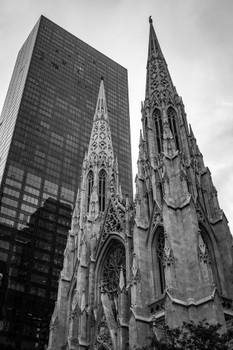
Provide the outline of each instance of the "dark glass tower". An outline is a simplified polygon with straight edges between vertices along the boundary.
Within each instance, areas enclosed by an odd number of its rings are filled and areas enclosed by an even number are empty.
[[[56,297],[58,275],[62,266],[63,253],[70,224],[72,211],[80,178],[83,158],[88,145],[101,76],[104,77],[114,149],[118,159],[121,178],[122,192],[132,194],[132,182],[127,70],[55,24],[42,16],[34,28],[19,52],[0,120],[0,169],[1,191],[0,234],[0,272],[4,275],[0,281],[0,349],[10,345],[15,349],[43,349],[47,341],[48,324]]]

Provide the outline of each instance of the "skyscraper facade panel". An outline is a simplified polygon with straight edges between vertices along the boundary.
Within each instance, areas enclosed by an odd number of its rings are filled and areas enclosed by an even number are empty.
[[[0,121],[1,144],[0,149],[1,204],[0,221],[0,266],[3,276],[0,289],[1,307],[0,314],[1,324],[0,343],[10,345],[15,349],[42,349],[47,341],[48,323],[56,298],[58,278],[63,260],[63,253],[70,224],[72,211],[75,201],[80,178],[83,158],[88,145],[98,93],[100,78],[104,77],[115,154],[118,158],[122,192],[132,194],[132,182],[129,115],[127,70],[46,18],[42,16],[26,41],[19,53],[6,98]]]

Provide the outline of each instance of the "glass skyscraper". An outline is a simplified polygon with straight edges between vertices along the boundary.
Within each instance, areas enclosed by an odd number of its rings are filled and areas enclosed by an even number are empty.
[[[37,23],[19,52],[0,119],[0,178],[1,182],[0,237],[0,272],[3,276],[0,281],[0,349],[43,349],[47,341],[48,325],[56,297],[58,278],[62,264],[67,235],[70,226],[72,211],[80,178],[83,157],[88,145],[101,77],[104,79],[109,111],[109,116],[115,154],[118,158],[120,178],[123,193],[132,196],[132,180],[127,70],[46,18],[42,16]]]

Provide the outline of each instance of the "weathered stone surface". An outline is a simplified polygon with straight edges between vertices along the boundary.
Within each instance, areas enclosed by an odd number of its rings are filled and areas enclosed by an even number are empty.
[[[198,321],[206,319],[210,322],[223,324],[222,331],[226,329],[225,316],[233,318],[232,238],[225,217],[218,204],[217,193],[212,182],[210,171],[205,166],[192,130],[188,128],[184,106],[173,84],[150,19],[149,55],[148,53],[146,97],[142,107],[142,130],[140,137],[135,203],[130,204],[121,194],[117,161],[114,157],[103,80],[101,83],[88,151],[83,162],[81,189],[78,193],[70,232],[64,256],[64,264],[59,283],[58,299],[51,322],[49,350],[65,348],[75,350],[90,349],[131,350],[149,345],[151,334],[155,334],[157,338],[161,337],[164,322],[171,327],[178,327],[185,321]]]

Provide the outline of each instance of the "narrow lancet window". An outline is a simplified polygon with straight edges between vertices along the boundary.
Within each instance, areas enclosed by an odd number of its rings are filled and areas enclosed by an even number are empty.
[[[200,261],[202,264],[202,273],[203,271],[203,265],[206,265],[206,267],[209,272],[209,278],[212,278],[217,287],[221,294],[222,290],[219,276],[218,267],[216,262],[216,258],[212,242],[211,241],[209,236],[205,230],[201,227],[200,227],[198,240],[199,252],[199,257]]]
[[[99,211],[102,212],[105,210],[106,198],[106,172],[103,170],[101,170],[99,174]]]
[[[156,135],[155,134],[157,146],[158,152],[159,154],[163,149],[163,144],[162,146],[163,138],[163,129],[161,113],[158,109],[155,109],[154,113],[153,114],[154,121],[155,125],[155,129]]]
[[[160,291],[161,295],[164,291],[165,289],[165,283],[164,264],[164,252],[165,240],[164,233],[161,231],[158,236],[157,241],[157,245],[156,249],[158,265],[158,274]]]
[[[87,212],[91,211],[90,210],[90,201],[93,188],[94,180],[94,175],[92,171],[91,170],[88,174],[87,181]]]
[[[175,142],[176,148],[177,150],[181,149],[179,147],[179,139],[177,131],[176,120],[177,117],[176,114],[175,110],[173,108],[169,107],[167,112],[169,125],[171,131]]]

